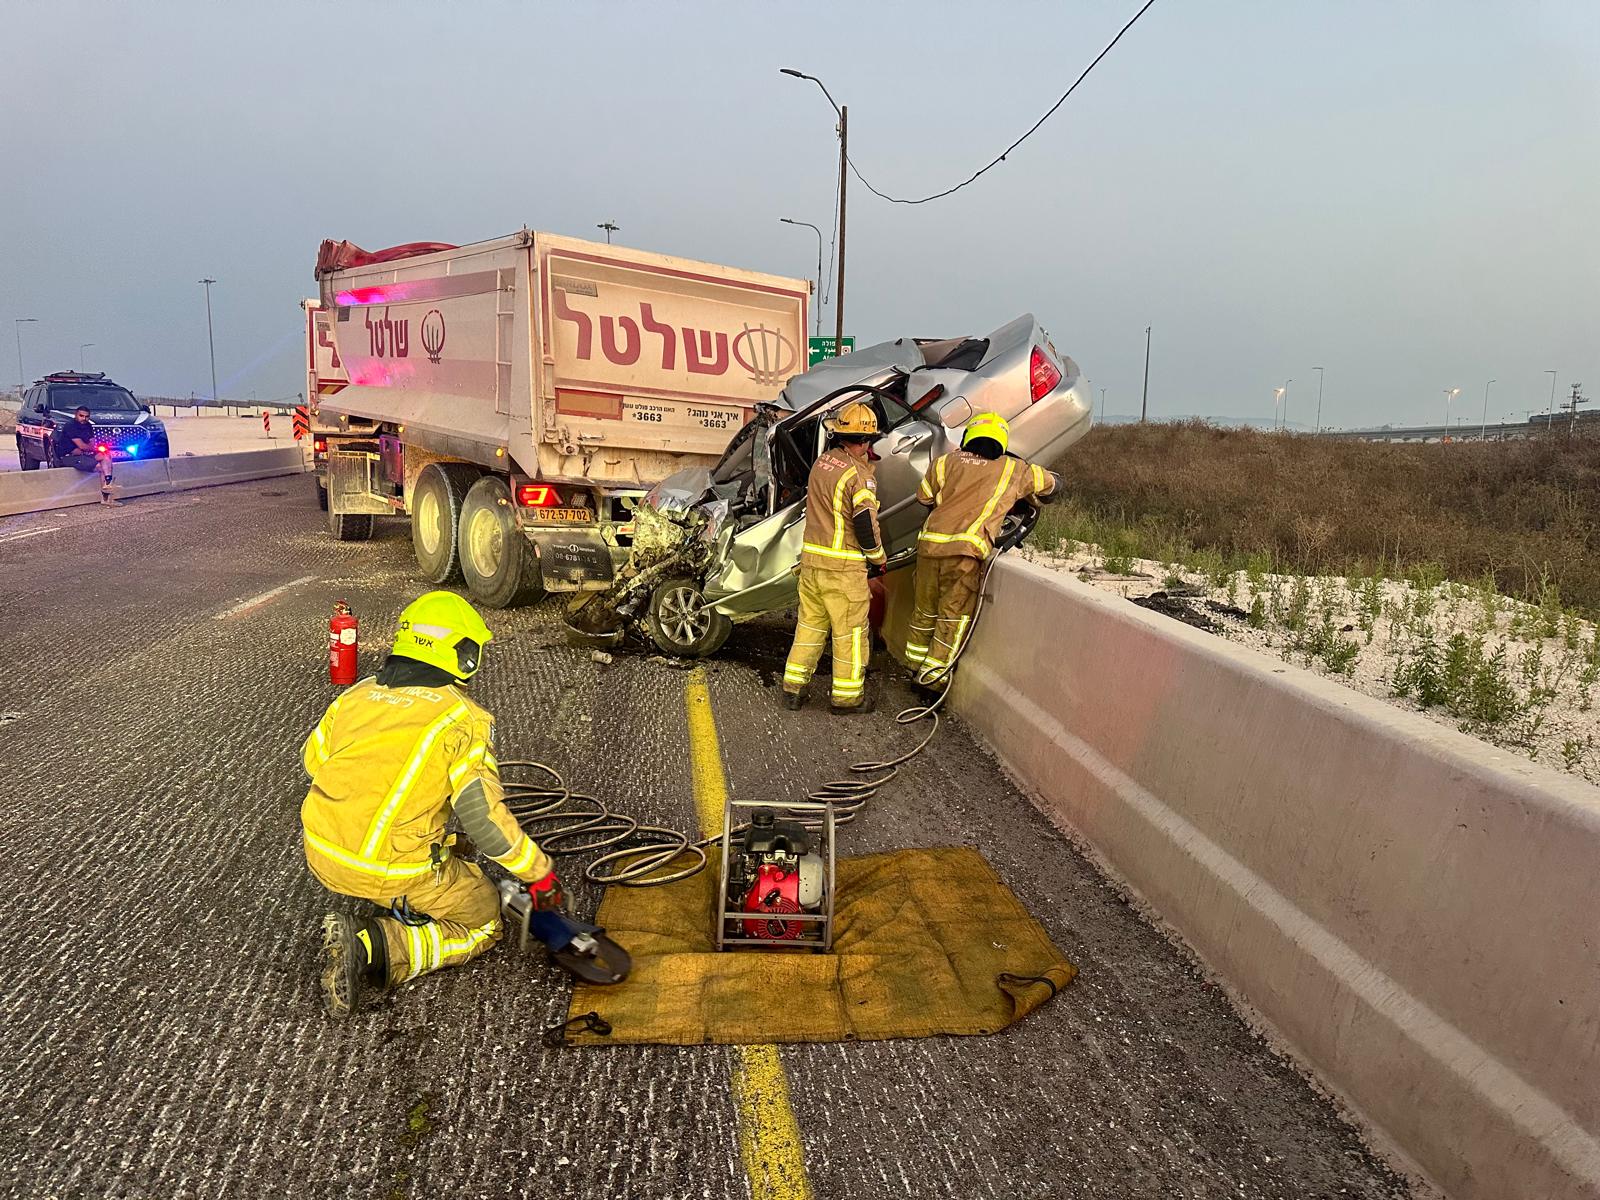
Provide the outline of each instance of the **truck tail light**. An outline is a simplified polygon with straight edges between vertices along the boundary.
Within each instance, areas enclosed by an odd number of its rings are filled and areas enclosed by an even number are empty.
[[[1047,357],[1039,346],[1035,346],[1032,351],[1030,366],[1030,384],[1032,401],[1036,402],[1053,390],[1061,381],[1062,373]]]
[[[313,443],[314,453],[325,453],[327,449],[327,439],[318,437],[320,438],[314,438]]]
[[[518,486],[516,493],[517,502],[520,506],[541,508],[561,506],[560,496],[551,485],[539,483],[525,483]]]

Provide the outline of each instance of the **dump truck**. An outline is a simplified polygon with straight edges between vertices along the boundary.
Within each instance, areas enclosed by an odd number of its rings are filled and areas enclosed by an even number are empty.
[[[418,571],[432,584],[463,580],[472,597],[491,608],[527,603],[547,592],[604,590],[631,543],[633,506],[651,487],[683,466],[714,465],[733,433],[805,367],[809,282],[523,229],[507,237],[464,246],[418,243],[370,253],[347,242],[324,242],[318,257],[319,296],[306,304],[309,385],[317,398],[312,443],[325,445],[318,474],[332,536],[347,542],[367,539],[377,516],[408,516]]]

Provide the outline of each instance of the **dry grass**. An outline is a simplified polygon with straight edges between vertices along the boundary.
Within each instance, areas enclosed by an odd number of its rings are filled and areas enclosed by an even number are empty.
[[[1600,438],[1473,444],[1385,445],[1224,429],[1194,422],[1094,429],[1057,467],[1067,480],[1071,503],[1047,509],[1036,537],[1048,544],[1062,537],[1099,543],[1111,554],[1194,564],[1307,574],[1376,575],[1480,583],[1490,580],[1505,594],[1539,603],[1564,602],[1593,618],[1600,610]]]

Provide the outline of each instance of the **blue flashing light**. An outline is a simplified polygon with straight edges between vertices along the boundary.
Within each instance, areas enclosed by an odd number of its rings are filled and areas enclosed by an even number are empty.
[[[138,444],[131,444],[127,446],[126,451],[129,457],[136,457],[139,449]]]

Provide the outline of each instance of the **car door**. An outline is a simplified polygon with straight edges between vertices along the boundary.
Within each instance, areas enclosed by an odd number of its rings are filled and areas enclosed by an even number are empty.
[[[34,387],[27,392],[19,414],[18,431],[23,450],[36,460],[43,461],[47,458],[46,443],[48,439],[47,416],[42,410],[44,391],[43,387]]]
[[[919,486],[930,464],[949,448],[946,430],[937,420],[929,420],[892,401],[884,400],[888,428],[872,447],[877,458],[875,473],[880,507],[879,519],[886,549],[891,557],[914,547],[929,510],[916,499]]]

